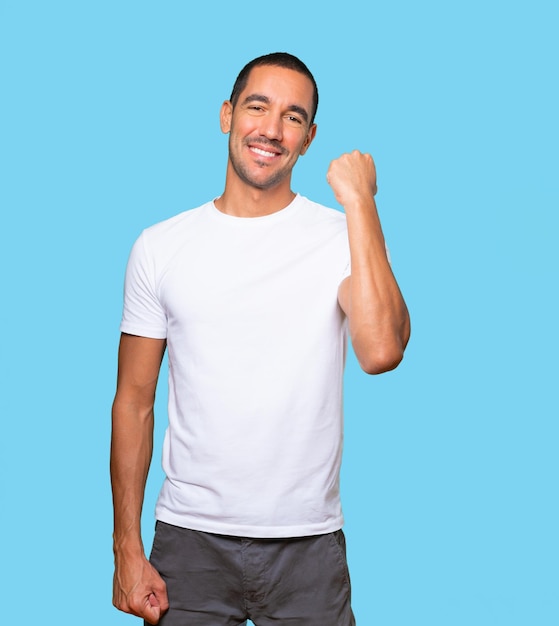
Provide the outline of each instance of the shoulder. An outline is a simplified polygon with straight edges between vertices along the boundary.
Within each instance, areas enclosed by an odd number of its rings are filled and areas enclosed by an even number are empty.
[[[206,222],[204,215],[207,215],[211,202],[199,207],[187,210],[144,229],[137,238],[132,248],[129,261],[133,264],[146,264],[160,272],[186,246],[196,239],[200,230],[200,225]]]
[[[209,202],[198,207],[184,211],[172,217],[157,223],[145,229],[141,235],[153,245],[161,244],[166,246],[176,239],[180,240],[186,231],[187,232],[191,229],[196,227],[197,222],[208,212],[211,202]]]

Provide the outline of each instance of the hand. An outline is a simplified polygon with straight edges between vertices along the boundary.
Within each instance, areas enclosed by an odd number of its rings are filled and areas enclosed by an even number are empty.
[[[144,619],[149,623],[154,625],[158,623],[161,616],[169,607],[165,583],[155,569],[144,556],[132,562],[117,558],[113,584],[113,605],[121,611],[135,615]]]
[[[331,162],[327,175],[327,181],[330,185],[338,202],[344,207],[363,200],[369,201],[373,198],[377,191],[375,164],[371,155],[355,151],[345,154]]]

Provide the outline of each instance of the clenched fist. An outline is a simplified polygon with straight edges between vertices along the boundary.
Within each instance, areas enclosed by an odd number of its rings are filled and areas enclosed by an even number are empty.
[[[142,558],[133,560],[115,559],[119,564],[115,571],[113,587],[113,605],[120,610],[144,618],[149,624],[157,624],[161,616],[168,608],[166,585],[156,570],[143,556]]]
[[[370,201],[377,191],[375,164],[371,155],[354,150],[353,152],[344,154],[331,162],[327,175],[327,181],[330,185],[337,200],[344,208],[358,202]]]

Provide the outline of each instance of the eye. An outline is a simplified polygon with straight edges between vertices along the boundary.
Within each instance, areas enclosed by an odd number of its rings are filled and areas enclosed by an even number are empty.
[[[264,108],[260,105],[255,104],[253,105],[249,105],[247,108],[248,111],[252,113],[259,114],[264,112]]]
[[[287,115],[286,117],[287,121],[293,124],[297,125],[301,125],[302,123],[301,118],[300,120],[297,116],[291,115]]]

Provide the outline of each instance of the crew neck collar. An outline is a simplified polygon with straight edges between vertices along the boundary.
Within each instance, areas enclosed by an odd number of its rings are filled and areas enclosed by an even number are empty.
[[[243,217],[230,215],[221,211],[216,207],[215,202],[219,197],[209,203],[212,215],[219,219],[233,223],[261,223],[265,222],[267,223],[281,220],[293,213],[297,209],[298,201],[301,196],[297,192],[291,202],[282,209],[266,215],[253,217]]]

